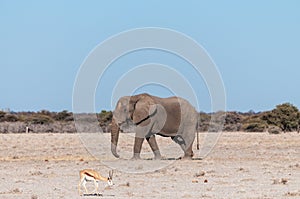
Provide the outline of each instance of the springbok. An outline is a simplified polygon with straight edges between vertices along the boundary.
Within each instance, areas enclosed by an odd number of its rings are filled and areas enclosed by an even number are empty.
[[[85,190],[86,194],[89,194],[85,185],[86,185],[87,182],[92,181],[94,182],[95,189],[91,192],[96,192],[97,194],[98,188],[98,183],[100,180],[103,181],[107,182],[109,186],[112,186],[113,184],[112,180],[113,174],[113,170],[111,170],[109,171],[109,175],[107,178],[100,175],[97,171],[90,169],[84,169],[79,172],[80,178],[80,180],[78,186],[78,192],[80,196],[81,194],[81,186],[83,186]]]

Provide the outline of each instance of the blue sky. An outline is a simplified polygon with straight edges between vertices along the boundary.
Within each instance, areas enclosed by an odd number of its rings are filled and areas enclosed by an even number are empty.
[[[300,84],[300,20],[300,1],[177,1],[106,1],[12,1],[0,0],[0,67],[1,71],[0,86],[0,109],[7,108],[17,111],[38,111],[44,109],[53,111],[72,110],[72,97],[73,87],[79,67],[92,49],[107,38],[120,32],[135,28],[150,27],[159,27],[172,29],[183,33],[191,37],[204,47],[216,64],[222,77],[226,91],[228,110],[245,111],[253,110],[260,111],[273,109],[277,104],[288,102],[300,107],[300,93],[298,88]],[[119,74],[126,69],[119,70],[124,63],[128,69],[139,64],[162,61],[178,69],[180,61],[173,57],[149,51],[134,55],[130,55],[119,60],[111,74]],[[111,109],[111,105],[105,93],[96,92],[96,110]],[[210,101],[205,90],[202,94],[196,93],[201,100],[200,109],[209,112]],[[168,95],[167,91],[161,88],[147,86],[139,89],[163,96]],[[111,86],[99,85],[110,89],[115,82],[110,82],[111,77],[108,73],[104,83]],[[186,77],[192,79],[193,75],[186,71]]]

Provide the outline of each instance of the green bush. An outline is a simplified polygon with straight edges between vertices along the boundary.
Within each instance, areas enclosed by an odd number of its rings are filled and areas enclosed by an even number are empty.
[[[73,121],[74,119],[73,120],[73,115],[72,113],[67,111],[68,110],[64,110],[60,112],[59,112],[53,116],[53,120],[54,119],[58,121]]]
[[[247,132],[264,132],[266,129],[266,125],[264,123],[258,122],[254,122],[250,123],[247,123],[243,125],[242,129]]]
[[[2,111],[0,111],[0,122],[4,121],[4,120],[6,113]]]
[[[17,115],[11,114],[6,114],[4,118],[5,121],[10,122],[17,122],[18,120],[18,119]]]
[[[268,132],[271,134],[280,134],[282,132],[281,128],[280,128],[277,126],[271,126],[268,128]]]
[[[26,122],[32,124],[49,124],[54,122],[52,118],[50,116],[44,115],[38,114],[40,115],[37,115],[30,117],[26,119]]]
[[[97,118],[100,126],[104,131],[108,131],[109,127],[110,124],[113,116],[111,111],[107,111],[103,110],[101,112],[97,114]]]
[[[265,112],[262,118],[264,120],[270,125],[276,126],[280,128],[283,132],[298,130],[298,129],[300,122],[300,116],[298,108],[293,105],[289,103],[283,103],[285,104],[277,105],[276,108],[271,111],[267,112]]]
[[[100,123],[102,123],[111,122],[112,118],[112,116],[113,116],[111,111],[107,111],[103,110],[98,114],[97,115],[98,119]]]

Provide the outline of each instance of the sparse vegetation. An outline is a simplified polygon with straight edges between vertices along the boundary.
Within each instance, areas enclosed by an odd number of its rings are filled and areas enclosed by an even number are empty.
[[[199,112],[199,132],[212,131],[220,131],[218,123],[224,121],[223,131],[234,131],[257,132],[268,132],[272,134],[277,134],[282,132],[299,131],[300,129],[300,113],[297,107],[289,103],[285,103],[276,106],[272,111],[260,112],[257,113],[252,110],[246,113],[236,112],[233,111],[224,113],[224,112],[211,113]],[[66,110],[59,112],[51,112],[46,110],[42,110],[37,112],[20,112],[16,113],[14,112],[8,113],[0,110],[0,133],[16,132],[25,132],[25,127],[28,126],[32,132],[36,132],[40,131],[47,132],[76,132],[74,121],[73,113]],[[110,131],[110,123],[112,119],[112,111],[101,110],[101,112],[96,114],[99,125],[105,133]],[[76,117],[88,123],[95,121],[95,114],[82,113],[77,115]],[[12,123],[19,126],[20,127],[13,127]],[[214,117],[214,121],[210,120]]]

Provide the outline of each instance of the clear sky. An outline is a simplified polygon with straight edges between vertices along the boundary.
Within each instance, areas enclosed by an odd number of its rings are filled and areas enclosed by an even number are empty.
[[[252,110],[261,111],[273,109],[277,104],[288,102],[300,107],[300,77],[300,1],[257,1],[172,1],[164,0],[140,1],[136,0],[128,1],[29,1],[0,0],[0,109],[7,108],[16,111],[38,111],[44,109],[55,111],[68,110],[72,111],[72,97],[73,87],[77,73],[84,59],[94,47],[111,36],[132,28],[153,27],[169,28],[183,33],[191,37],[204,47],[216,64],[220,72],[226,89],[227,103],[227,110],[246,111]],[[149,51],[139,55],[129,55],[117,63],[115,69],[111,74],[116,74],[123,63],[133,67],[140,64],[159,61],[159,53]],[[96,106],[98,110],[105,109],[111,109],[110,103],[102,99],[109,99],[102,93],[96,93]],[[163,63],[167,63],[171,66],[181,62],[165,54]],[[166,95],[166,91],[159,91],[160,88],[150,88],[145,87],[141,90]],[[209,100],[203,96],[201,109],[209,111]],[[108,89],[113,87],[109,73],[105,80]],[[193,78],[192,73],[186,72],[186,78]],[[197,94],[201,99],[201,92]]]

